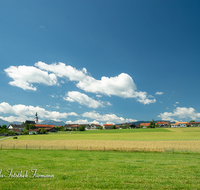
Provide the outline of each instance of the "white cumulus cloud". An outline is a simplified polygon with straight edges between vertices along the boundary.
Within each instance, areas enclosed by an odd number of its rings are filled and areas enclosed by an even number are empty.
[[[78,125],[85,124],[101,124],[99,122],[95,120],[93,121],[89,121],[86,119],[77,119],[79,120],[71,121],[72,120],[66,121],[66,124],[80,124]]]
[[[161,95],[165,93],[162,92],[156,92],[155,95]]]
[[[35,63],[35,67],[26,66],[22,66],[16,67],[12,66],[6,69],[5,70],[9,77],[13,78],[14,81],[11,81],[9,84],[20,87],[25,90],[32,90],[36,91],[38,89],[32,84],[35,83],[50,85],[59,85],[57,77],[64,78],[77,82],[76,86],[86,92],[94,93],[99,95],[102,94],[109,96],[118,96],[124,98],[135,98],[139,102],[145,104],[155,103],[156,99],[152,96],[147,94],[147,92],[138,91],[136,85],[131,77],[127,73],[122,73],[117,76],[111,77],[102,76],[100,80],[97,80],[88,74],[86,68],[79,70],[71,66],[64,63],[58,62],[60,63],[47,64],[43,62],[39,61],[39,62]],[[61,84],[63,81],[61,79]]]
[[[5,102],[1,102],[3,103],[0,103],[0,113],[9,114],[11,114],[15,115],[19,117],[25,118],[32,117],[32,121],[34,118],[34,116],[36,112],[37,112],[40,118],[47,119],[52,119],[57,120],[62,118],[66,118],[69,116],[78,116],[75,112],[63,113],[61,113],[57,111],[48,111],[43,108],[31,106],[28,106],[20,104],[15,105],[11,106],[11,105]],[[17,118],[14,116],[9,118],[9,121],[15,118]],[[12,120],[15,121],[17,120]]]
[[[102,107],[104,106],[104,102],[100,101],[97,101],[91,98],[85,94],[81,93],[77,91],[71,91],[67,93],[66,96],[65,98],[64,96],[64,100],[72,102],[76,101],[77,102],[81,104],[81,105],[85,105],[89,107],[90,108],[95,108]],[[108,103],[107,104],[108,106]]]
[[[33,83],[44,84],[50,86],[56,85],[57,83],[57,76],[54,74],[53,73],[49,74],[45,71],[41,71],[41,70],[31,66],[20,66],[16,67],[14,66],[10,66],[10,67],[4,70],[7,74],[7,75],[13,79],[14,80],[8,83],[11,85],[16,86],[21,88],[24,90],[31,90],[36,91],[37,89],[34,85],[33,87]]]
[[[172,112],[167,112],[161,113],[157,116],[159,117],[163,120],[177,121],[177,119],[185,119],[189,118],[193,120],[199,119],[200,117],[200,113],[197,113],[195,109],[191,107],[188,108],[184,107],[176,107],[176,109]]]
[[[82,117],[88,117],[86,118],[96,119],[94,120],[110,123],[120,123],[131,122],[135,122],[138,120],[130,119],[124,119],[123,117],[119,117],[114,114],[109,114],[101,115],[95,111],[91,111],[93,112],[86,112],[82,114]]]
[[[70,81],[79,81],[85,79],[87,72],[86,68],[81,69],[83,70],[78,70],[70,65],[66,66],[64,63],[60,62],[58,64],[54,63],[49,65],[43,62],[40,61],[36,63],[35,62],[35,66],[43,70],[47,71],[52,72],[57,75],[57,76],[62,78],[65,77],[69,78]]]

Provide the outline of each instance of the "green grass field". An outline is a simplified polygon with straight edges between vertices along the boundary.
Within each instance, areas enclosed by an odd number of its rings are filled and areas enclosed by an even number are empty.
[[[66,132],[52,133],[45,135],[34,135],[18,136],[17,141],[12,138],[0,141],[0,173],[0,189],[200,189],[200,128],[185,128],[141,129],[107,130],[76,132]],[[33,169],[37,169],[37,174],[42,175],[54,175],[54,178],[31,178]],[[17,178],[15,177],[21,170],[23,176],[26,170],[28,171],[28,178]],[[96,151],[95,146],[104,146],[108,150],[114,150],[118,151]],[[8,177],[10,169],[13,169],[14,177]],[[58,149],[64,149],[63,147],[68,145],[70,150],[55,150]],[[135,151],[131,151],[133,147],[140,148]],[[79,148],[79,150],[72,150],[74,146]],[[162,152],[161,149],[166,150],[174,150]],[[22,146],[22,149],[18,149],[18,146]],[[5,147],[10,145],[10,149]],[[36,150],[39,146],[41,150]],[[40,145],[46,145],[46,148]],[[94,150],[92,151],[84,151],[86,150]],[[82,145],[83,150],[80,150]]]
[[[200,155],[192,153],[193,154],[168,153],[118,152],[79,151],[59,150],[0,150],[0,169],[4,177],[0,178],[0,188],[3,189],[65,189],[200,189]],[[18,173],[22,170],[23,175],[27,169],[28,173],[28,178],[11,178],[7,177],[9,174],[8,169],[13,169],[13,174]],[[32,169],[37,169],[37,174],[42,175],[54,175],[54,178],[29,178],[33,176]]]
[[[169,128],[147,129],[133,129],[111,130],[102,130],[90,131],[70,132],[66,132],[52,133],[45,135],[26,135],[18,136],[19,140],[133,140],[147,141],[158,140],[169,140],[167,141],[174,140],[200,140],[200,127],[196,127],[191,128],[179,128],[173,129]]]

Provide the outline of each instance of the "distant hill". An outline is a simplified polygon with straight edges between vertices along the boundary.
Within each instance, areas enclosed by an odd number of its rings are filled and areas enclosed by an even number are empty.
[[[18,121],[10,122],[0,119],[0,124],[1,126],[4,125],[10,126],[8,125],[13,124],[21,125],[22,122],[16,122]]]
[[[47,120],[45,120],[39,123],[42,124],[53,125],[58,126],[64,126],[65,124],[65,122],[61,121]]]
[[[7,125],[7,127],[10,123],[7,121],[0,119],[0,125],[2,126],[3,125]]]

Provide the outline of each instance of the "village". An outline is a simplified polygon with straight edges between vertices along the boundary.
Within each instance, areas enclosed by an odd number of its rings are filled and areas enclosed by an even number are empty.
[[[98,130],[119,129],[129,129],[144,128],[142,129],[149,128],[158,128],[169,127],[173,128],[178,127],[198,127],[200,126],[200,122],[191,121],[189,122],[179,122],[171,123],[170,125],[169,121],[163,121],[157,122],[155,123],[153,119],[150,123],[140,123],[139,125],[134,123],[123,123],[115,125],[113,124],[105,124],[101,125],[97,124],[80,124],[82,125],[76,124],[66,124],[63,126],[59,126],[44,124],[39,124],[38,121],[38,116],[36,112],[35,116],[34,121],[27,120],[20,125],[12,124],[10,124],[7,128],[7,130],[11,133],[9,134],[18,135],[28,135],[41,134],[45,134],[50,132],[67,131],[77,131],[94,130]],[[1,137],[2,136],[8,135],[5,133],[0,133]]]

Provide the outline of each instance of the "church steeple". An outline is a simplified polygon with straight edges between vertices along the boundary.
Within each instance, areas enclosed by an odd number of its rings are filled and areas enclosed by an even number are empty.
[[[38,116],[36,111],[34,122],[35,121],[36,124],[38,124]]]

